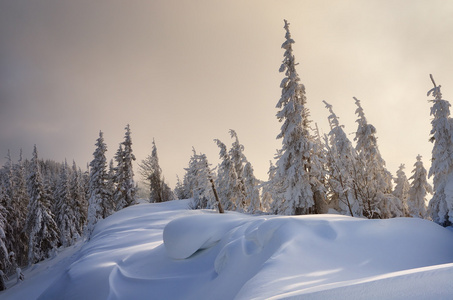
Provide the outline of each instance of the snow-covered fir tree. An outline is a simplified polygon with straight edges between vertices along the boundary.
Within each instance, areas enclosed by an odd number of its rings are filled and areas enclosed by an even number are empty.
[[[276,167],[273,163],[272,161],[269,162],[270,166],[268,172],[268,180],[264,182],[261,183],[262,193],[262,198],[261,202],[263,211],[265,212],[276,213],[278,206],[276,206],[276,201],[273,201],[273,196],[277,189],[277,185],[275,181],[274,180],[276,172]]]
[[[67,247],[73,244],[75,240],[79,237],[79,231],[76,224],[76,217],[74,209],[76,208],[76,205],[74,197],[71,193],[69,178],[69,170],[66,160],[62,167],[56,193],[57,211],[55,220],[59,229],[60,235],[60,242],[62,246]]]
[[[176,175],[177,179],[177,180],[174,191],[175,197],[178,199],[185,199],[190,198],[185,194],[184,185],[182,181],[181,180],[178,175]]]
[[[51,211],[48,195],[45,191],[43,183],[37,149],[35,145],[31,162],[31,169],[28,178],[28,189],[30,197],[30,202],[28,207],[28,211],[25,229],[29,237],[28,260],[30,265],[31,264],[38,262],[48,257],[59,244],[59,234],[57,224],[55,223],[54,216]]]
[[[428,178],[432,177],[434,194],[429,204],[429,211],[433,221],[443,226],[450,226],[453,222],[453,143],[452,139],[453,129],[453,123],[450,117],[450,103],[442,99],[442,95],[440,89],[441,85],[437,86],[431,76],[434,86],[435,87],[428,92],[428,96],[433,95],[434,99],[432,100],[431,115],[433,118],[431,122],[432,126],[430,141],[433,143],[432,158],[432,163],[429,171]]]
[[[205,154],[197,154],[194,148],[192,148],[193,154],[190,159],[188,168],[185,169],[186,171],[184,178],[184,187],[187,195],[191,195],[192,201],[190,206],[194,209],[219,209],[219,211],[223,211],[223,206],[216,201],[215,182],[216,179]]]
[[[276,203],[277,213],[289,215],[315,213],[313,194],[310,183],[310,158],[313,145],[313,140],[309,131],[309,114],[306,104],[305,89],[304,85],[300,83],[300,79],[295,68],[296,67],[295,58],[293,54],[292,46],[294,43],[289,30],[289,23],[285,20],[286,39],[282,46],[285,50],[284,59],[280,68],[280,72],[285,72],[285,78],[281,81],[282,95],[276,106],[281,110],[277,113],[278,120],[283,123],[280,134],[276,138],[282,140],[282,149],[277,152],[277,170],[273,182],[282,188],[274,192],[273,199]]]
[[[403,211],[397,211],[397,206],[394,205],[395,197],[391,194],[392,190],[392,176],[389,171],[385,168],[385,162],[381,156],[377,145],[376,128],[367,122],[364,112],[359,100],[354,97],[355,102],[357,106],[356,113],[358,116],[357,122],[358,126],[354,140],[356,141],[357,163],[354,174],[354,191],[357,195],[362,205],[362,215],[368,218],[388,218],[392,216],[403,216]]]
[[[264,210],[262,206],[261,203],[259,184],[260,184],[259,180],[255,177],[253,168],[250,162],[246,162],[243,173],[245,192],[247,196],[247,200],[248,206],[246,211],[250,213],[256,213]]]
[[[73,199],[74,205],[75,205],[73,209],[75,218],[74,219],[76,229],[77,227],[78,234],[80,237],[83,233],[83,231],[86,224],[87,218],[88,202],[86,196],[83,180],[83,176],[81,171],[73,160],[72,170],[70,178],[70,193]]]
[[[7,194],[6,188],[2,185],[0,185],[0,271],[7,272],[11,265],[11,262],[9,258],[9,249],[7,249],[7,241],[8,239],[6,227],[7,227],[7,212],[5,208],[2,204],[10,200]]]
[[[157,147],[154,138],[153,143],[152,153],[143,160],[139,166],[142,177],[149,187],[150,194],[149,195],[149,201],[152,203],[157,203],[172,200],[176,198],[170,187],[166,184],[162,174],[162,170],[159,164],[159,160],[157,151]],[[182,194],[177,197],[184,197]]]
[[[13,165],[9,149],[6,158],[6,162],[3,168],[3,177],[0,184],[4,190],[2,196],[0,200],[0,204],[5,211],[4,216],[6,220],[3,225],[3,228],[5,236],[8,237],[5,241],[5,245],[8,251],[12,251],[16,252],[16,246],[19,241],[17,240],[19,236],[20,224],[18,224],[19,220],[19,213],[16,200],[16,190],[14,184]],[[8,270],[2,269],[6,272],[10,271]]]
[[[416,163],[414,165],[413,173],[409,180],[411,180],[410,187],[408,193],[408,197],[407,201],[409,213],[410,216],[414,217],[423,218],[427,218],[427,194],[432,194],[433,192],[432,186],[428,183],[427,178],[427,170],[423,167],[422,157],[418,154]]]
[[[393,193],[394,196],[398,199],[397,204],[402,207],[399,209],[403,211],[404,216],[408,217],[409,213],[407,203],[408,194],[410,186],[406,175],[404,171],[405,167],[406,166],[402,163],[396,173],[397,177],[395,179],[395,187]]]
[[[107,217],[113,212],[112,210],[113,206],[110,192],[107,188],[107,181],[108,179],[106,167],[106,159],[105,154],[107,150],[107,146],[104,142],[103,134],[101,130],[96,143],[96,148],[93,154],[94,157],[90,164],[90,172],[89,191],[90,195],[89,199],[87,227],[86,229],[89,236],[93,230],[95,225],[98,221]]]
[[[214,140],[220,149],[219,155],[221,160],[221,162],[218,167],[216,182],[217,188],[219,195],[220,200],[225,210],[234,210],[243,208],[240,205],[244,197],[239,180],[237,175],[235,166],[228,152],[225,144],[216,138],[215,140]]]
[[[328,179],[327,183],[329,200],[332,207],[344,214],[352,216],[361,216],[362,212],[360,204],[354,194],[353,173],[356,156],[356,152],[351,142],[343,130],[344,126],[339,124],[339,120],[330,104],[323,100],[330,113],[328,119],[331,131],[325,139]]]
[[[136,190],[136,186],[134,181],[133,162],[136,159],[134,154],[132,152],[132,144],[131,133],[129,124],[125,128],[126,132],[125,135],[124,140],[120,145],[119,149],[115,157],[117,164],[115,175],[116,190],[114,196],[115,210],[120,210],[126,207],[136,204],[136,200],[135,196]]]
[[[13,209],[15,212],[16,221],[12,223],[16,235],[15,239],[14,256],[16,261],[19,266],[23,266],[27,264],[28,258],[28,238],[27,234],[24,230],[27,214],[27,207],[30,201],[27,189],[27,181],[25,167],[22,155],[22,151],[21,149],[18,163],[14,165],[14,177],[13,181],[15,189],[15,197],[13,202]]]

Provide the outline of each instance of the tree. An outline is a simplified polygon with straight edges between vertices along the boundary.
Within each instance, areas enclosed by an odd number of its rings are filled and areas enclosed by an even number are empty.
[[[344,126],[340,124],[338,118],[334,112],[332,105],[323,100],[330,113],[328,118],[331,130],[325,140],[327,162],[328,182],[327,180],[328,193],[331,205],[343,213],[352,216],[361,216],[362,213],[360,204],[354,194],[353,171],[356,158],[356,152],[351,142],[343,130]]]
[[[79,237],[83,234],[84,227],[87,221],[88,202],[86,198],[86,194],[83,180],[83,176],[81,171],[73,160],[72,171],[70,181],[70,194],[72,195],[74,203],[74,214],[75,216],[74,223],[77,229]]]
[[[7,241],[9,237],[7,235],[7,212],[2,203],[9,201],[9,197],[4,186],[0,184],[0,272],[2,271],[6,272],[10,268],[11,262],[9,258],[9,252],[7,248]]]
[[[410,186],[409,187],[409,182],[406,176],[404,171],[405,165],[401,164],[397,172],[396,171],[397,178],[396,176],[395,182],[396,184],[393,193],[393,195],[398,199],[397,203],[399,207],[399,210],[403,211],[404,216],[409,216],[409,213],[407,203],[408,194]]]
[[[259,181],[254,175],[254,171],[250,161],[245,164],[243,175],[244,181],[245,192],[247,196],[247,202],[248,203],[247,211],[251,213],[256,213],[264,210],[261,204],[259,185]]]
[[[233,210],[240,209],[241,207],[242,200],[244,196],[241,190],[241,186],[237,175],[235,166],[227,150],[226,145],[216,138],[215,141],[220,149],[220,156],[221,162],[218,168],[218,175],[216,179],[216,183],[218,187],[219,197],[223,206],[227,210]]]
[[[429,91],[427,95],[432,94],[436,98],[430,101],[434,103],[431,109],[431,114],[433,118],[431,122],[432,126],[430,142],[434,143],[432,153],[432,163],[429,171],[428,178],[433,177],[434,193],[429,205],[430,214],[433,221],[443,226],[448,226],[452,224],[453,220],[453,140],[452,142],[453,126],[452,121],[450,118],[450,103],[442,98],[440,87],[436,85],[431,74],[430,76],[435,87]]]
[[[30,202],[28,208],[28,212],[25,229],[29,237],[29,248],[28,259],[30,265],[49,257],[52,252],[59,244],[59,234],[57,225],[54,220],[54,216],[51,211],[48,195],[45,191],[40,168],[37,149],[35,145],[31,162],[31,169],[28,178],[28,187],[30,198]]]
[[[16,194],[16,190],[14,185],[14,181],[13,166],[9,149],[6,157],[7,161],[3,168],[4,173],[3,174],[2,182],[0,182],[1,188],[3,189],[2,194],[0,200],[0,205],[3,210],[3,217],[6,218],[2,228],[4,232],[4,236],[9,237],[6,239],[4,239],[5,245],[5,249],[8,249],[10,251],[16,252],[16,246],[18,243],[19,233],[20,233],[19,229],[21,226],[19,218],[20,211],[18,209]],[[2,269],[6,272],[10,270]]]
[[[26,265],[28,261],[28,237],[24,228],[27,216],[27,207],[30,201],[30,199],[27,190],[27,181],[25,167],[22,155],[22,150],[20,150],[20,154],[18,162],[14,167],[14,177],[13,182],[15,189],[15,196],[13,200],[13,209],[16,214],[16,221],[12,225],[15,229],[15,250],[14,248],[16,262],[20,266]]]
[[[115,157],[117,164],[115,175],[116,189],[114,196],[114,200],[116,205],[115,210],[117,211],[129,206],[136,204],[135,194],[136,192],[136,188],[135,183],[133,178],[134,176],[132,163],[136,159],[133,153],[132,148],[131,131],[128,123],[125,129],[126,129],[124,140],[120,145],[119,149]]]
[[[216,187],[214,182],[215,178],[205,154],[197,154],[194,148],[192,148],[193,154],[190,159],[188,168],[185,169],[186,171],[184,178],[184,187],[186,195],[191,195],[192,202],[190,206],[194,209],[218,209],[219,213],[223,213],[224,212],[222,204],[219,199]]]
[[[426,196],[428,193],[432,194],[433,192],[432,186],[427,182],[427,172],[423,165],[423,163],[421,160],[422,157],[418,154],[416,163],[414,165],[415,169],[411,172],[413,173],[409,180],[412,180],[408,193],[408,197],[407,201],[409,213],[411,217],[425,218],[427,217],[426,202]]]
[[[386,170],[385,163],[380,154],[377,143],[376,132],[376,128],[367,122],[364,112],[359,100],[354,97],[355,102],[357,106],[356,113],[359,116],[357,120],[358,126],[355,138],[356,143],[357,161],[354,172],[354,185],[355,191],[362,205],[362,215],[368,218],[388,218],[392,216],[390,210],[394,208],[393,201],[395,200],[391,193],[392,191],[392,177],[389,171]]]
[[[90,164],[90,175],[89,188],[90,192],[88,212],[88,218],[87,231],[88,237],[92,232],[95,225],[98,221],[107,217],[112,213],[113,206],[110,193],[107,188],[107,184],[106,159],[105,154],[107,150],[107,146],[104,142],[103,134],[101,130],[96,143],[96,149],[93,155],[94,157]]]
[[[310,183],[310,159],[313,142],[312,138],[309,132],[309,112],[306,106],[305,87],[300,83],[300,79],[295,68],[296,64],[292,48],[294,41],[291,37],[289,29],[289,24],[285,19],[286,40],[281,46],[285,50],[284,59],[280,68],[280,72],[285,72],[285,76],[280,85],[282,89],[281,97],[276,106],[281,110],[277,114],[278,121],[283,122],[280,133],[276,139],[282,139],[282,148],[277,154],[277,171],[273,182],[282,188],[274,192],[273,200],[278,202],[276,206],[279,213],[288,215],[313,213],[315,211],[313,195]]]
[[[69,179],[69,172],[67,162],[62,165],[60,179],[57,186],[56,197],[57,207],[56,222],[59,229],[60,235],[60,241],[63,247],[67,247],[73,244],[73,243],[79,236],[79,232],[76,223],[76,216],[74,210],[76,206],[74,195],[71,194],[71,189]]]
[[[176,199],[171,190],[165,182],[162,174],[162,170],[159,164],[157,149],[154,139],[153,140],[153,146],[151,155],[149,155],[143,160],[139,166],[141,175],[148,184],[149,185],[150,193],[149,200],[153,203],[158,203]]]
[[[276,166],[271,162],[273,161],[269,161],[270,167],[269,166],[268,176],[268,180],[265,182],[261,183],[262,191],[262,201],[261,199],[262,207],[264,212],[270,212],[276,214],[278,210],[277,202],[273,200],[274,195],[279,193],[276,191],[278,187],[276,181],[275,183]]]
[[[175,195],[177,199],[186,199],[190,198],[185,193],[184,185],[182,181],[180,179],[178,175],[177,176],[177,180],[174,191]]]

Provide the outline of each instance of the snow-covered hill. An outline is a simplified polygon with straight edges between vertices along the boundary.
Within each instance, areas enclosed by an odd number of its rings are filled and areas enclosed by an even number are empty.
[[[188,200],[155,204],[142,204],[125,209],[98,223],[91,240],[63,250],[53,258],[25,270],[25,280],[0,293],[0,299],[231,299],[448,299],[453,297],[453,232],[428,221],[409,218],[382,220],[366,220],[337,215],[318,215],[293,217],[273,216],[253,216],[230,212],[222,215],[206,210],[187,210]]]

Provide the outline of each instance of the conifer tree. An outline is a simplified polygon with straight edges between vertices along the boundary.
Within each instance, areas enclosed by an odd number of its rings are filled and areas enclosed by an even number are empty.
[[[250,161],[245,164],[243,175],[244,180],[245,192],[247,196],[247,204],[248,202],[247,212],[252,213],[256,213],[264,210],[261,204],[259,185],[259,181],[254,175],[254,171]]]
[[[220,149],[220,156],[221,162],[218,168],[218,175],[216,181],[220,198],[223,206],[227,210],[239,210],[242,208],[241,205],[244,196],[241,189],[241,185],[237,175],[236,169],[234,163],[231,158],[227,150],[226,145],[216,138],[215,140],[214,140]]]
[[[74,224],[77,229],[78,235],[81,236],[87,221],[88,202],[86,198],[85,187],[84,189],[83,182],[82,173],[80,169],[78,169],[76,164],[73,160],[72,171],[70,181],[70,194],[72,195],[74,202],[74,216],[75,214]]]
[[[244,147],[239,141],[237,134],[234,130],[230,130],[230,137],[234,140],[231,148],[229,152],[229,155],[235,171],[237,179],[236,186],[237,192],[237,196],[235,199],[235,209],[238,211],[245,211],[250,204],[250,199],[247,193],[245,185],[244,170],[245,166],[248,162],[243,152],[244,151]]]
[[[274,194],[277,194],[278,188],[276,181],[275,183],[276,166],[271,162],[273,161],[269,161],[270,167],[269,166],[268,176],[268,180],[265,182],[261,183],[262,191],[262,198],[261,202],[262,204],[262,208],[264,212],[270,212],[276,214],[278,210],[277,201],[273,201]]]
[[[398,199],[397,203],[399,207],[399,208],[403,213],[403,215],[407,217],[410,216],[409,214],[407,202],[408,194],[410,186],[407,178],[404,171],[405,165],[401,164],[397,172],[396,173],[397,177],[395,179],[395,187],[393,193],[394,196]]]
[[[27,215],[27,207],[30,201],[29,196],[27,190],[27,184],[26,173],[22,155],[22,150],[20,150],[20,156],[17,164],[15,164],[14,171],[14,175],[15,197],[13,203],[13,209],[16,213],[16,221],[12,224],[15,229],[15,250],[14,248],[16,262],[20,266],[26,265],[28,260],[28,237],[26,232],[24,229],[25,224]]]
[[[192,207],[198,209],[218,209],[221,214],[223,211],[223,207],[219,201],[217,192],[214,183],[215,179],[209,163],[205,154],[198,154],[196,158],[196,166],[195,164],[196,172],[196,180],[195,178],[196,185],[193,191],[194,195],[193,200]]]
[[[65,161],[61,168],[60,179],[57,186],[56,197],[57,207],[56,222],[59,229],[60,235],[60,242],[63,247],[67,247],[73,244],[73,243],[79,236],[79,232],[76,223],[76,218],[74,210],[76,207],[76,205],[74,197],[71,193],[69,178],[69,172],[67,162]]]
[[[132,163],[136,159],[134,154],[132,152],[132,146],[131,133],[129,125],[127,125],[124,140],[120,145],[117,153],[115,157],[117,162],[117,166],[115,170],[115,176],[116,190],[114,196],[114,201],[116,205],[115,210],[120,210],[123,208],[136,204],[135,194],[136,190],[135,183],[133,178],[134,176]]]
[[[174,194],[166,183],[162,175],[162,170],[159,164],[159,160],[157,152],[157,146],[153,138],[153,146],[151,155],[149,155],[143,160],[139,166],[141,175],[148,185],[150,190],[150,194],[149,199],[151,203],[157,203],[172,200],[175,198]],[[186,195],[190,198],[191,196]],[[178,197],[183,196],[179,195]]]
[[[19,242],[18,239],[20,231],[19,217],[19,213],[16,201],[16,190],[14,185],[13,166],[11,158],[10,151],[8,150],[6,158],[6,163],[3,168],[4,174],[2,182],[0,182],[4,190],[1,198],[0,204],[4,210],[4,216],[6,220],[3,225],[3,228],[5,236],[8,237],[5,241],[5,247],[10,251],[16,252],[16,246]],[[6,272],[8,270],[2,269]]]
[[[90,164],[90,177],[89,188],[90,192],[88,212],[88,218],[87,231],[88,237],[92,232],[95,225],[98,221],[107,217],[112,213],[112,209],[113,207],[110,192],[107,188],[107,180],[108,180],[106,168],[106,159],[105,154],[107,150],[106,143],[105,145],[102,131],[100,131],[96,144],[96,149],[93,155],[94,157]]]
[[[47,258],[59,244],[59,234],[57,225],[54,220],[54,216],[51,211],[48,195],[45,191],[41,173],[40,164],[38,157],[37,149],[35,145],[31,162],[31,169],[28,178],[28,187],[30,198],[30,202],[28,208],[28,212],[25,229],[29,237],[28,259],[30,265]]]
[[[389,218],[394,213],[402,214],[403,212],[389,211],[395,209],[393,201],[395,200],[391,193],[392,191],[392,177],[385,167],[385,162],[381,156],[377,145],[376,132],[376,128],[367,122],[364,112],[359,100],[354,97],[355,102],[357,106],[356,113],[359,117],[357,120],[358,126],[355,138],[357,155],[357,163],[354,173],[354,178],[355,192],[358,196],[361,202],[363,211],[362,215],[368,218]]]
[[[310,158],[313,141],[309,131],[309,114],[306,104],[305,89],[304,85],[300,83],[300,79],[295,68],[296,64],[292,48],[294,41],[291,37],[289,29],[289,24],[285,19],[286,40],[281,46],[285,50],[284,59],[280,68],[280,72],[285,72],[285,78],[281,81],[282,95],[276,106],[281,110],[277,113],[278,120],[283,123],[280,134],[276,137],[282,140],[282,148],[277,154],[277,170],[273,182],[280,187],[279,191],[274,193],[274,201],[277,201],[278,213],[289,215],[313,213],[315,211],[314,204],[313,194],[310,183]]]
[[[177,199],[186,199],[190,198],[185,193],[184,185],[182,181],[180,179],[178,175],[177,176],[177,180],[174,191],[175,195]]]
[[[442,98],[440,87],[436,85],[431,74],[430,76],[435,87],[428,92],[429,97],[431,93],[435,99],[430,101],[434,103],[431,109],[431,114],[433,118],[431,122],[432,126],[430,142],[434,143],[432,153],[432,162],[428,177],[433,177],[434,193],[429,205],[430,214],[433,221],[443,226],[450,226],[453,222],[453,143],[452,139],[453,129],[453,123],[450,117],[450,103]]]
[[[410,187],[408,193],[408,197],[407,201],[409,213],[411,217],[426,218],[427,216],[427,212],[426,197],[428,193],[432,195],[433,191],[432,187],[427,181],[427,172],[423,165],[420,154],[416,157],[417,161],[414,165],[414,170],[412,171],[413,175],[408,179],[411,180]]]
[[[7,272],[11,265],[11,262],[9,258],[9,250],[7,247],[7,241],[10,237],[7,234],[7,212],[5,208],[2,203],[9,201],[9,197],[4,186],[0,184],[0,271]]]
[[[343,129],[344,125],[340,125],[338,118],[334,112],[332,105],[323,100],[330,113],[328,118],[331,130],[325,139],[325,143],[327,151],[327,162],[328,180],[327,184],[330,201],[332,206],[341,212],[353,216],[361,216],[362,212],[358,200],[354,194],[353,173],[356,156],[355,150]]]

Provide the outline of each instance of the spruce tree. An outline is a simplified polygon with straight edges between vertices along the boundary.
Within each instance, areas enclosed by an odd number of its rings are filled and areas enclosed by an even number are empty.
[[[28,260],[28,236],[24,228],[27,216],[27,207],[30,201],[30,199],[27,190],[27,180],[26,175],[25,166],[22,155],[22,150],[20,150],[20,156],[17,164],[15,164],[14,172],[14,176],[15,196],[13,203],[13,208],[16,213],[16,221],[13,225],[15,228],[15,257],[16,261],[19,266],[23,266],[27,264]]]
[[[392,191],[392,177],[389,171],[385,167],[385,162],[381,156],[378,148],[376,134],[376,129],[373,125],[369,124],[366,118],[362,107],[359,100],[354,97],[355,102],[357,106],[356,113],[358,116],[357,122],[358,126],[354,140],[356,141],[357,163],[354,173],[354,184],[355,192],[358,196],[362,205],[362,215],[368,218],[388,218],[392,216],[392,213],[403,213],[395,211],[394,198],[391,193]]]
[[[427,178],[427,172],[423,165],[420,154],[419,156],[418,154],[416,163],[414,165],[414,170],[412,171],[413,175],[408,179],[411,180],[410,187],[408,193],[408,197],[407,201],[409,213],[411,217],[426,218],[427,216],[427,212],[426,197],[428,193],[433,194],[432,186],[428,183]]]
[[[88,236],[92,233],[95,225],[98,221],[107,217],[112,213],[113,206],[110,192],[107,188],[107,182],[106,159],[105,154],[107,150],[106,143],[105,145],[102,131],[100,131],[96,144],[96,149],[93,155],[94,157],[90,164],[90,174],[89,189],[90,193],[88,211],[88,223],[86,228]]]
[[[79,231],[76,224],[76,217],[74,209],[76,208],[76,205],[74,197],[71,193],[71,189],[69,179],[69,171],[68,166],[66,161],[61,168],[60,179],[57,186],[56,197],[57,207],[56,222],[59,229],[60,235],[60,242],[63,247],[67,247],[73,244],[73,243],[79,236]]]
[[[334,112],[332,105],[323,100],[330,113],[328,119],[331,130],[325,140],[325,144],[327,151],[327,167],[328,177],[327,185],[330,202],[332,207],[338,210],[342,213],[352,216],[361,216],[362,212],[358,200],[354,194],[353,174],[356,161],[356,152],[351,142],[343,130],[344,126],[340,124],[338,118]]]
[[[6,163],[3,168],[3,176],[2,181],[0,184],[4,190],[3,189],[3,194],[0,200],[0,205],[4,210],[3,215],[6,219],[3,225],[4,234],[8,238],[4,241],[5,243],[5,247],[10,251],[17,252],[16,245],[20,242],[19,240],[20,228],[22,224],[18,224],[21,222],[17,202],[16,191],[14,184],[13,166],[9,149],[6,158]],[[6,272],[10,271],[8,270],[2,269]]]
[[[245,192],[247,196],[247,200],[248,206],[246,211],[250,213],[255,213],[263,211],[263,208],[261,204],[260,191],[259,186],[260,182],[254,175],[254,171],[250,161],[245,164],[243,175],[244,180]]]
[[[450,117],[450,103],[442,98],[440,87],[436,85],[431,74],[431,79],[435,87],[428,92],[428,96],[433,95],[434,99],[432,100],[431,115],[433,118],[431,122],[432,126],[430,141],[433,143],[432,158],[432,163],[429,171],[428,178],[433,177],[434,193],[429,205],[430,214],[433,221],[443,226],[450,226],[453,222],[453,143],[452,139],[453,129],[453,123]]]
[[[9,256],[9,250],[7,247],[7,242],[10,237],[7,234],[7,212],[5,208],[2,204],[10,200],[7,194],[6,188],[0,184],[0,271],[6,272],[10,269],[11,263]]]
[[[401,164],[397,172],[396,173],[397,177],[395,179],[395,187],[393,193],[394,196],[398,199],[397,203],[399,207],[399,210],[403,211],[403,215],[407,217],[410,216],[409,213],[407,202],[408,194],[410,186],[406,175],[404,171],[406,165],[402,164]]]
[[[28,208],[28,212],[25,229],[29,236],[28,261],[30,265],[49,257],[52,252],[59,244],[59,233],[57,225],[54,220],[54,216],[51,211],[48,194],[46,194],[42,178],[37,149],[35,145],[31,162],[31,169],[28,178],[28,187],[30,198],[30,202]]]
[[[227,210],[241,210],[242,207],[241,204],[244,197],[241,189],[241,185],[239,181],[234,163],[231,158],[224,143],[217,139],[214,140],[220,149],[219,155],[221,160],[221,162],[218,167],[218,173],[216,181],[220,198],[223,206]]]
[[[309,112],[306,106],[305,87],[300,83],[300,79],[295,68],[296,67],[295,58],[293,54],[292,46],[294,43],[289,30],[289,23],[285,20],[286,39],[282,46],[285,50],[284,59],[280,68],[280,72],[285,72],[285,76],[280,85],[282,89],[281,97],[276,106],[281,110],[277,114],[278,121],[283,122],[280,133],[276,139],[282,139],[282,148],[277,154],[277,171],[273,182],[278,186],[282,188],[274,193],[273,200],[277,202],[276,205],[278,213],[288,215],[313,213],[315,211],[313,195],[310,183],[310,161],[311,151],[313,147],[313,140],[309,131]]]
[[[157,152],[157,146],[153,138],[153,146],[151,155],[149,155],[143,160],[139,166],[140,170],[140,173],[149,186],[150,193],[149,200],[152,203],[157,203],[176,199],[174,194],[166,183],[162,175],[162,170],[159,164],[159,160]],[[179,197],[185,197],[181,195],[181,189]]]
[[[121,204],[117,207],[117,210],[126,207],[136,204],[136,186],[134,180],[133,163],[136,159],[132,149],[132,144],[131,133],[129,123],[125,128],[126,132],[122,143],[123,149],[121,167],[119,170],[123,174],[118,177],[122,179],[118,184],[117,188],[122,194],[122,200]]]
[[[77,230],[79,236],[83,235],[84,228],[86,224],[87,220],[88,200],[87,202],[86,196],[85,189],[82,176],[83,176],[81,171],[73,160],[72,170],[70,180],[70,194],[72,195],[74,203],[74,217],[75,215],[74,223]]]

